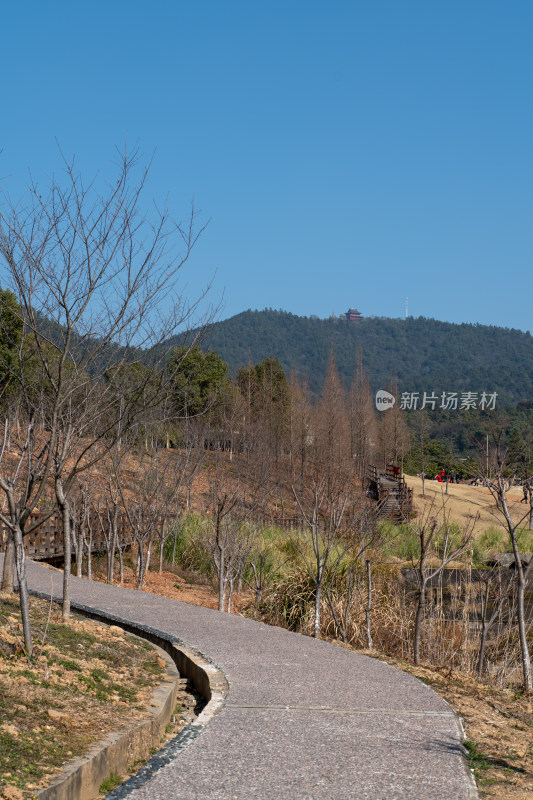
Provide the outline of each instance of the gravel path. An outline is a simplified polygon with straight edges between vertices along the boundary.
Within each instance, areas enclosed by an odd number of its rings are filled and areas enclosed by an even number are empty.
[[[330,644],[234,616],[153,595],[72,578],[72,601],[132,623],[148,626],[178,638],[206,656],[223,671],[230,685],[225,705],[196,739],[142,785],[121,794],[131,800],[328,800],[367,800],[460,800],[477,796],[461,752],[459,724],[449,706],[422,682],[386,664]],[[53,595],[61,594],[61,575],[31,562],[27,565],[31,589],[49,594],[53,575]]]

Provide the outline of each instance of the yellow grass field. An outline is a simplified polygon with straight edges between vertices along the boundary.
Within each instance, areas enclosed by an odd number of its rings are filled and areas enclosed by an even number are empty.
[[[445,485],[436,481],[425,479],[425,496],[422,495],[422,479],[405,474],[405,480],[408,487],[413,489],[413,502],[415,510],[419,515],[427,511],[433,502],[434,513],[442,512],[443,504],[451,521],[464,525],[473,518],[479,515],[474,528],[474,533],[478,534],[490,527],[503,528],[501,515],[496,511],[495,503],[488,488],[481,486],[472,486],[465,484],[447,484],[447,495]],[[519,503],[523,496],[522,487],[514,487],[508,492],[509,506],[514,521],[519,522],[523,520],[522,525],[527,528],[529,523],[529,504]]]

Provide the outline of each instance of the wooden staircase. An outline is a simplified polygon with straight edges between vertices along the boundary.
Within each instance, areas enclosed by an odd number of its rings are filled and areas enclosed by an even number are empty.
[[[376,518],[381,519],[390,519],[397,523],[401,523],[408,519],[412,509],[412,490],[407,487],[400,467],[391,464],[387,466],[385,470],[379,470],[373,465],[369,467],[367,478],[367,493],[375,502]]]

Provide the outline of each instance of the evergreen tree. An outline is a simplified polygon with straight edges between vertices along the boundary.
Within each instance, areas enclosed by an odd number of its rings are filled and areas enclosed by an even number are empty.
[[[228,366],[218,353],[211,351],[205,351],[198,346],[189,349],[185,347],[176,347],[172,350],[168,364],[168,370],[173,379],[174,387],[173,396],[176,410],[180,415],[191,416],[203,413],[219,399],[224,388],[228,381]]]
[[[4,394],[17,376],[20,364],[19,357],[19,352],[22,339],[23,323],[21,308],[14,294],[8,290],[0,289],[0,395]]]

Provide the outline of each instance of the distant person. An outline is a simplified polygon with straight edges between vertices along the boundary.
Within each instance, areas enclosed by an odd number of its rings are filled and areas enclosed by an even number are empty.
[[[523,497],[520,502],[522,503],[523,502],[528,503],[529,501],[529,497],[531,490],[527,482],[523,482]]]

